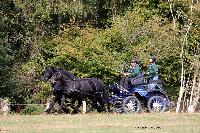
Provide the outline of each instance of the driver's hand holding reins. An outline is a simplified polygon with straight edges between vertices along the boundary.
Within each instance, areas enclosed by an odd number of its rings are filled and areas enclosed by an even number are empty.
[[[129,73],[122,73],[123,78],[124,77],[128,77],[129,75]]]

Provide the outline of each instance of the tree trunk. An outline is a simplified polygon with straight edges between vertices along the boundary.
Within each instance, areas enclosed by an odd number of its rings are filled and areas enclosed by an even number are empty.
[[[173,22],[174,27],[173,27],[175,31],[176,25],[176,20],[173,14],[172,5],[172,1],[170,0],[168,0],[168,2],[170,5],[170,11],[172,16]]]
[[[192,21],[190,21],[188,28],[184,37],[183,42],[181,48],[181,55],[180,53],[181,61],[181,67],[182,65],[181,70],[181,86],[179,92],[179,96],[177,104],[176,111],[177,113],[180,112],[181,102],[182,104],[182,99],[184,91],[185,82],[184,75],[184,60],[183,62],[184,48],[186,44],[187,46],[187,39],[189,31],[192,25]]]
[[[181,86],[179,92],[179,97],[177,103],[176,111],[177,113],[180,112],[181,102],[182,104],[182,99],[184,91],[184,74],[183,61],[182,62],[182,66],[181,79]]]

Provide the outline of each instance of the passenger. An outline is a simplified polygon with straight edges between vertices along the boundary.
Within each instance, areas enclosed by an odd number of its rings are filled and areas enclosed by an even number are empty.
[[[156,64],[156,57],[152,56],[151,56],[149,60],[149,64],[150,63],[148,67],[149,80],[158,80],[158,68]]]
[[[156,57],[152,56],[149,58],[149,63],[150,63],[148,67],[148,73],[146,74],[149,74],[149,79],[147,80],[151,81],[154,80],[158,80],[159,79],[158,74],[158,66],[156,64]],[[149,89],[154,89],[156,85],[156,83],[151,83],[153,84],[149,84]]]
[[[129,69],[128,67],[128,72],[124,73],[123,74],[124,77],[120,80],[120,86],[121,86],[128,90],[129,84],[131,82],[131,78],[132,79],[140,75],[141,71],[141,69],[139,65],[137,64],[137,60],[136,59],[132,59],[131,62]]]

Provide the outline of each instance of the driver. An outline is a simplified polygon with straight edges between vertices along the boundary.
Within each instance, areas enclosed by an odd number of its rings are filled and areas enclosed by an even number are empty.
[[[129,67],[127,72],[125,73],[123,73],[123,77],[120,81],[120,86],[121,86],[128,90],[128,86],[131,81],[131,79],[132,79],[140,75],[141,71],[141,69],[139,65],[138,66],[137,61],[134,57],[131,61],[130,67]]]

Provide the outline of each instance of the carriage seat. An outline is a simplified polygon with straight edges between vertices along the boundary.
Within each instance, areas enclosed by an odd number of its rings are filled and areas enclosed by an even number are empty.
[[[145,79],[144,74],[146,73],[142,72],[139,76],[136,77],[131,79],[131,85],[135,86],[136,85],[145,85],[148,84],[144,81]]]
[[[150,80],[149,79],[148,84],[154,84],[152,83],[161,84],[164,82],[161,80]]]

